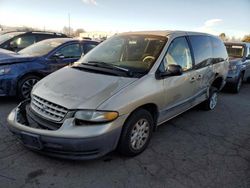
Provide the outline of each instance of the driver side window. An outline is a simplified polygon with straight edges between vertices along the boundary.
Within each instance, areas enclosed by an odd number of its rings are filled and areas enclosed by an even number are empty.
[[[170,65],[172,64],[176,65],[180,65],[181,66],[183,71],[186,71],[192,68],[192,62],[191,53],[187,42],[185,37],[180,37],[173,40],[169,47],[166,55],[164,59],[164,67],[166,71],[169,64]]]
[[[57,53],[63,55],[65,59],[66,58],[80,58],[82,54],[82,50],[81,49],[80,44],[70,44],[72,45],[68,45],[60,49]]]

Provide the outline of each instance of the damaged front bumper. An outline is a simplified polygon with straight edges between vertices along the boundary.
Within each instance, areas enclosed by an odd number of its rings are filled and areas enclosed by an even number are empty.
[[[31,149],[48,155],[62,158],[73,159],[91,159],[100,157],[106,154],[115,149],[118,143],[122,127],[124,123],[127,116],[125,115],[121,116],[112,122],[101,124],[81,126],[76,126],[74,122],[74,118],[69,118],[65,120],[59,128],[55,130],[51,130],[40,128],[34,128],[28,118],[29,114],[26,114],[26,108],[28,104],[29,106],[29,101],[24,101],[8,115],[8,127],[11,132],[18,137],[25,146]]]

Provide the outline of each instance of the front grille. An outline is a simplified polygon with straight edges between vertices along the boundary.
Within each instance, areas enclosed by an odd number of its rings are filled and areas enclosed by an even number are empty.
[[[63,107],[48,101],[39,97],[35,95],[32,95],[31,106],[31,107],[35,112],[41,116],[46,117],[44,118],[49,119],[53,121],[59,122],[63,120],[66,115],[68,111],[67,109]]]

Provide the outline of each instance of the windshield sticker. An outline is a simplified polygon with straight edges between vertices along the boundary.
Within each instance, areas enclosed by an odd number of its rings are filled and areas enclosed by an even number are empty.
[[[135,40],[131,41],[129,41],[129,44],[134,45],[138,44],[137,43],[137,41]]]
[[[232,48],[240,49],[244,48],[241,46],[232,46]]]

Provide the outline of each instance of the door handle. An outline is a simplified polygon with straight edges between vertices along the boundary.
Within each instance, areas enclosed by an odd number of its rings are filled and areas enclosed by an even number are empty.
[[[198,75],[197,80],[198,80],[202,79],[202,75]]]
[[[190,82],[194,82],[196,79],[196,77],[191,77],[190,80]]]

